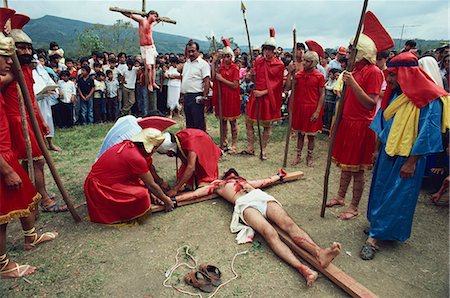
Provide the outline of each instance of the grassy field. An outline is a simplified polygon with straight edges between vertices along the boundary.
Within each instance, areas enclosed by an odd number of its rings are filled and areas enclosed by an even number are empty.
[[[275,256],[261,237],[257,236],[253,244],[237,245],[229,229],[232,206],[219,199],[179,208],[170,213],[153,214],[141,225],[121,227],[108,227],[84,221],[75,225],[69,213],[57,214],[41,214],[37,227],[42,231],[59,231],[59,239],[28,252],[22,250],[22,237],[18,220],[11,223],[8,230],[8,253],[15,261],[31,264],[39,268],[36,274],[20,280],[0,280],[0,297],[184,297],[180,293],[163,287],[164,274],[175,262],[176,249],[188,244],[200,263],[214,264],[222,270],[224,280],[231,278],[230,262],[236,252],[249,250],[248,254],[238,257],[234,266],[240,277],[220,290],[216,297],[346,297],[345,293],[320,274],[314,288],[308,288],[300,275]],[[327,137],[319,134],[315,152],[316,162],[315,168],[307,168],[304,163],[294,167],[287,167],[288,171],[301,170],[305,172],[305,179],[271,188],[267,191],[276,197],[299,225],[304,228],[322,247],[338,240],[343,246],[342,253],[333,263],[381,297],[449,297],[449,243],[448,208],[432,206],[425,192],[421,193],[417,207],[412,237],[405,243],[384,243],[373,261],[362,261],[358,255],[365,238],[362,230],[368,225],[365,216],[371,173],[366,174],[367,183],[361,204],[361,216],[346,223],[335,218],[340,209],[327,210],[325,219],[319,218],[326,154]],[[95,125],[56,131],[55,143],[63,148],[62,152],[52,154],[64,183],[76,204],[84,202],[83,183],[94,161],[103,138],[112,124]],[[268,147],[268,160],[263,162],[256,157],[225,155],[220,160],[220,172],[234,166],[245,178],[259,178],[273,175],[282,164],[286,126],[276,126]],[[171,182],[175,180],[175,161],[165,156],[154,156],[154,163],[160,175]],[[330,180],[330,198],[338,190],[339,172],[333,165]],[[218,122],[209,115],[207,129],[218,144]],[[184,286],[181,278],[189,270],[180,268],[169,283]],[[239,149],[245,148],[245,130],[240,119]],[[47,172],[48,190],[56,192],[57,188]],[[77,209],[84,219],[88,210],[83,206]],[[295,141],[291,141],[290,162],[293,158]],[[180,122],[172,131],[184,128],[183,118]]]

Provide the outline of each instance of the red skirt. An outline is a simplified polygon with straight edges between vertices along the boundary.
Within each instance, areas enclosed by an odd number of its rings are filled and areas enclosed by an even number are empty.
[[[271,127],[271,123],[280,119],[281,117],[281,99],[280,103],[271,103],[269,96],[266,95],[258,98],[259,117],[257,117],[256,106],[256,99],[254,96],[253,91],[250,95],[249,100],[247,104],[246,111],[246,121],[253,124],[256,123],[257,118],[262,126],[267,127]],[[279,97],[281,98],[281,93]]]
[[[299,105],[301,104],[294,104],[293,108],[292,117],[292,129],[306,134],[314,134],[318,132],[322,129],[322,124],[323,108],[321,111],[319,117],[314,123],[309,120],[316,110],[317,105],[313,104]]]
[[[19,176],[22,181],[22,187],[18,190],[11,190],[6,185],[3,176],[0,176],[0,224],[4,224],[9,222],[15,218],[27,217],[31,215],[31,212],[42,197],[37,192],[24,169],[19,164],[15,155],[12,151],[0,153],[3,158],[13,169]]]
[[[241,114],[240,106],[241,102],[239,91],[239,89],[235,90],[225,86],[222,82],[221,86],[222,94],[221,92],[222,102],[222,116],[223,120],[231,121],[235,120],[239,118]],[[219,117],[219,113],[218,94],[218,87],[215,86],[219,84],[215,84],[213,100],[213,104],[216,117]]]
[[[370,170],[373,164],[372,160],[376,144],[376,135],[369,127],[371,121],[351,121],[343,119],[340,123],[337,131],[332,153],[333,161],[344,171],[358,172],[362,170]]]
[[[10,128],[11,134],[11,147],[12,151],[16,154],[19,160],[23,160],[27,159],[26,145],[21,120],[21,116],[8,116],[8,120]],[[42,158],[43,154],[39,146],[32,128],[30,121],[27,121],[28,125],[28,130],[30,138],[31,144],[32,154],[33,158],[38,159]]]
[[[147,213],[151,206],[150,201],[150,195],[148,190],[143,183],[139,183],[139,181],[131,181],[125,184],[119,183],[111,185],[104,185],[95,177],[89,175],[86,180],[84,186],[84,190],[86,197],[89,216],[92,222],[106,224],[110,224],[129,221],[139,217]]]

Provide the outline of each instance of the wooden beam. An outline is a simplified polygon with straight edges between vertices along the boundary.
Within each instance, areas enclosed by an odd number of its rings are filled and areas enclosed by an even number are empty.
[[[148,13],[144,11],[140,11],[134,10],[124,9],[117,7],[110,7],[109,10],[111,11],[123,13],[127,13],[140,15],[146,17],[147,17]],[[171,19],[167,17],[158,17],[157,21],[159,22],[163,22],[167,23],[176,24],[176,21]]]
[[[335,284],[352,297],[356,297],[373,298],[378,296],[366,288],[336,266],[331,263],[326,269],[322,268],[315,258],[311,254],[305,250],[296,245],[290,237],[279,227],[272,223],[272,224],[277,231],[281,239],[295,252],[303,259],[313,266],[317,270],[319,271]]]
[[[183,200],[178,200],[177,203],[178,207],[196,203],[208,200],[214,199],[220,197],[216,194],[210,194],[212,195],[203,196],[203,197],[187,199]],[[283,180],[283,182],[279,181],[277,181],[270,185],[266,186],[267,187],[279,184],[286,182],[289,182],[297,180],[303,177],[304,173],[300,171],[296,171],[296,172],[287,173]],[[161,205],[152,205],[151,207],[151,211],[152,213],[164,211],[165,207]]]

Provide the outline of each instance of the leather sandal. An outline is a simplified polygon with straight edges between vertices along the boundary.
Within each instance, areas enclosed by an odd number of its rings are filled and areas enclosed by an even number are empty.
[[[201,291],[209,293],[214,291],[215,289],[212,283],[211,279],[202,272],[198,271],[192,271],[190,272],[184,276],[184,279],[185,283],[201,290]]]
[[[8,259],[6,254],[0,256],[0,278],[20,278],[29,274],[26,274],[31,267],[30,265],[20,265],[16,263],[15,262],[15,266],[9,269],[5,269],[11,261]],[[8,277],[4,275],[8,273],[16,271],[17,271],[17,277]]]
[[[50,232],[46,232],[40,235],[40,236],[35,232],[36,230],[34,226],[32,229],[26,231],[22,231],[25,237],[32,237],[35,239],[30,243],[25,243],[24,246],[24,250],[30,250],[34,248],[36,246],[42,243],[47,242],[53,240],[57,237],[57,234]],[[46,237],[49,239],[44,239]]]
[[[211,279],[213,286],[219,286],[222,282],[221,277],[221,273],[219,269],[216,266],[204,264],[200,264],[202,265],[199,265],[199,271],[200,271],[205,274],[205,275]]]

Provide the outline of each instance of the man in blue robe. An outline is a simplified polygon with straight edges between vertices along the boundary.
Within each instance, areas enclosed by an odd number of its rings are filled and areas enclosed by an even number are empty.
[[[369,236],[360,253],[361,258],[365,260],[372,260],[377,249],[377,240],[388,240],[405,241],[410,237],[414,213],[426,164],[425,156],[434,153],[441,152],[443,148],[441,134],[450,127],[450,99],[447,92],[442,88],[436,85],[426,73],[418,67],[418,60],[414,53],[408,52],[394,57],[388,65],[388,74],[387,81],[389,85],[382,100],[382,105],[371,125],[371,129],[377,134],[379,145],[379,152],[375,166],[371,185],[367,215],[370,225]]]

